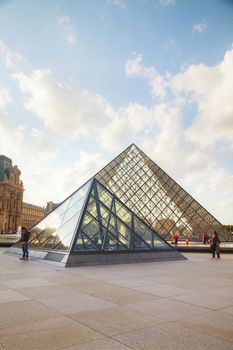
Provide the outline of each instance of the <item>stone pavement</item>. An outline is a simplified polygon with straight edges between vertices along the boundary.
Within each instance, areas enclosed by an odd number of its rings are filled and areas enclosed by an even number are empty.
[[[233,349],[233,255],[222,255],[221,260],[211,259],[209,254],[188,253],[186,261],[164,262],[139,264],[73,268],[65,268],[47,263],[33,260],[26,262],[0,253],[0,349],[15,350],[51,350],[55,349],[72,350],[125,350],[129,349],[144,350],[200,350],[214,349],[221,350]]]

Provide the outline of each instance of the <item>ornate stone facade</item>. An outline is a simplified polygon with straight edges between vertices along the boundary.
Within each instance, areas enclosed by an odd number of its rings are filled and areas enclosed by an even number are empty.
[[[37,222],[44,218],[45,214],[44,208],[31,204],[23,202],[22,207],[22,217],[21,224],[22,228],[23,226],[27,228],[28,229],[32,228]]]
[[[24,190],[22,181],[20,179],[21,172],[16,165],[14,167],[12,164],[12,160],[2,155],[0,157],[0,232],[15,232],[21,223],[22,206],[23,196],[23,192]]]
[[[53,201],[49,201],[48,203],[47,201],[47,204],[44,211],[45,211],[45,215],[47,215],[55,209],[59,204],[60,203],[54,203]]]

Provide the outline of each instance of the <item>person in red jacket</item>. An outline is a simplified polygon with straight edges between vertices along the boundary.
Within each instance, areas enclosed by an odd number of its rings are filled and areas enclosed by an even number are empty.
[[[175,245],[179,244],[178,243],[179,236],[177,232],[176,231],[173,235],[173,240]]]

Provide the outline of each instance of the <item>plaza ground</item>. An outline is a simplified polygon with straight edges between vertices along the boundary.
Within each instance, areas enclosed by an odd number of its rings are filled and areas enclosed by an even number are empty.
[[[2,249],[0,253],[0,349],[15,350],[39,349],[100,350],[125,350],[133,349],[140,350],[173,349],[198,350],[215,349],[220,350],[233,349],[233,254],[222,255],[221,259],[212,259],[209,253],[186,253],[188,260],[182,261],[91,267],[64,268],[54,264],[33,260],[26,262],[4,254]]]

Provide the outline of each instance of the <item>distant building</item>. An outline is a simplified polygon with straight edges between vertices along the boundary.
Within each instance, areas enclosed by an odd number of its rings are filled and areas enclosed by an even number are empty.
[[[45,209],[44,211],[46,216],[48,214],[56,208],[59,204],[60,203],[55,203],[51,201],[47,202],[47,204]]]
[[[12,164],[12,160],[4,155],[0,155],[0,232],[15,232],[20,224],[21,222],[22,205],[23,197],[23,192],[24,190],[22,181],[20,179],[21,172],[16,165],[14,167]]]
[[[22,228],[23,226],[29,229],[31,228],[42,219],[44,218],[45,214],[44,208],[42,207],[27,203],[23,202],[22,207],[22,217],[21,224]]]

